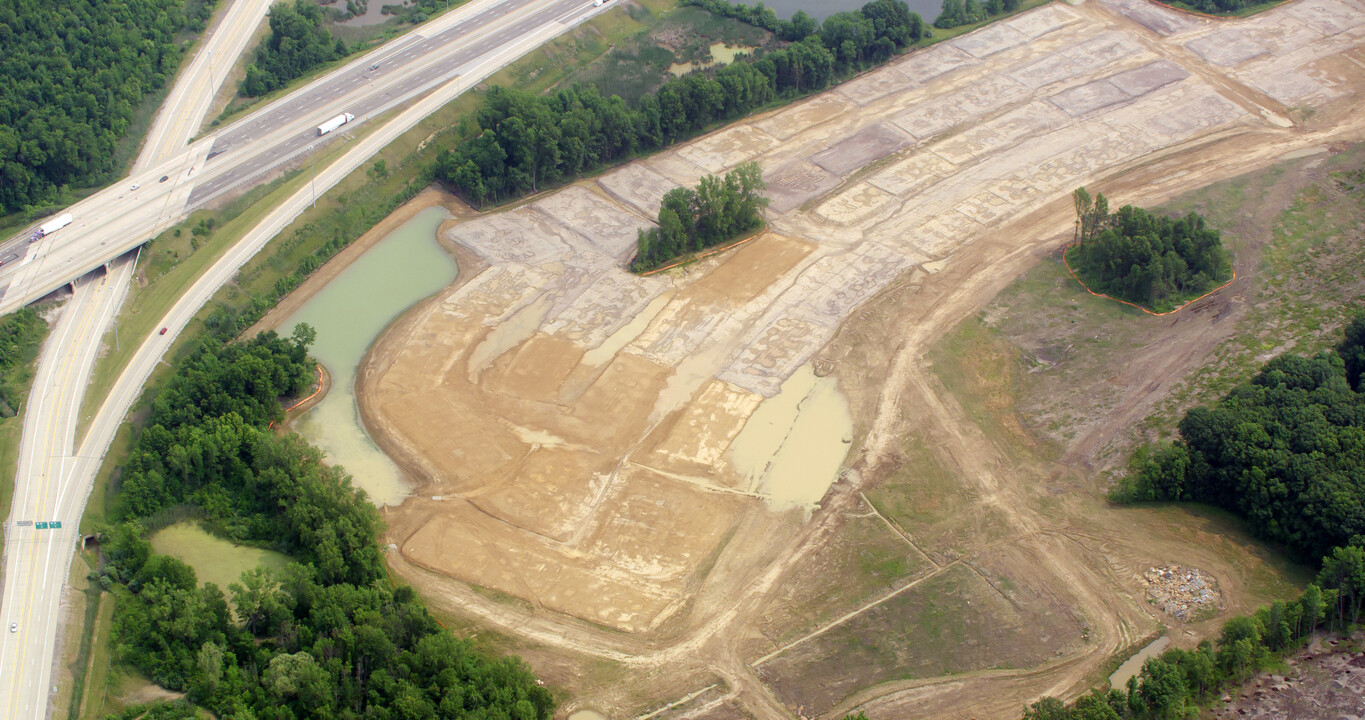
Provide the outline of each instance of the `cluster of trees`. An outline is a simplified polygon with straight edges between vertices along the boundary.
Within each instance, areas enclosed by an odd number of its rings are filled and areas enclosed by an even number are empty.
[[[761,208],[768,202],[762,194],[764,186],[761,170],[756,163],[750,162],[739,166],[721,178],[711,175],[702,177],[696,189],[678,187],[665,193],[658,216],[658,227],[639,231],[637,254],[630,267],[633,272],[643,272],[659,267],[679,256],[719,244],[762,226]]]
[[[115,169],[115,146],[127,131],[136,108],[174,74],[182,53],[174,37],[185,24],[180,0],[124,0],[115,4],[93,0],[69,0],[59,3],[36,0],[11,0],[0,4],[0,110],[0,215],[55,201],[63,187],[96,185]]]
[[[976,0],[943,0],[940,13],[934,21],[934,27],[945,29],[986,21],[990,17],[1018,11],[1022,0],[985,0],[981,3]]]
[[[1132,472],[1114,488],[1113,497],[1119,501],[1175,500],[1205,502],[1225,508],[1245,517],[1256,535],[1285,545],[1302,561],[1324,557],[1336,546],[1365,543],[1365,392],[1361,373],[1365,366],[1365,319],[1363,315],[1348,325],[1344,340],[1335,350],[1308,357],[1288,353],[1268,362],[1252,380],[1233,389],[1216,406],[1191,408],[1179,423],[1179,440],[1136,455]]]
[[[736,118],[775,101],[826,88],[840,77],[885,60],[923,36],[923,21],[900,0],[875,0],[859,11],[835,14],[802,38],[784,47],[712,70],[699,71],[669,81],[632,108],[618,97],[603,98],[595,89],[575,86],[546,97],[495,87],[486,94],[477,115],[478,132],[437,159],[435,177],[478,204],[515,198],[643,152],[651,151],[693,136],[717,122]]]
[[[1073,194],[1077,211],[1076,244],[1066,250],[1066,260],[1089,288],[1157,310],[1171,309],[1182,300],[1203,294],[1231,277],[1231,262],[1217,231],[1208,227],[1202,217],[1194,213],[1177,219],[1158,216],[1133,206],[1123,206],[1116,215],[1108,212],[1108,200],[1101,193],[1092,199],[1084,187]]]
[[[1245,0],[1182,0],[1181,4],[1198,11],[1213,14],[1231,14],[1258,3]]]
[[[1365,603],[1365,411],[1365,318],[1363,314],[1348,325],[1343,342],[1332,352],[1309,357],[1286,355],[1269,362],[1253,380],[1233,390],[1214,408],[1192,408],[1180,423],[1180,441],[1136,456],[1133,472],[1114,489],[1115,501],[1190,500],[1220,505],[1246,518],[1257,535],[1286,544],[1303,560],[1321,559],[1319,576],[1296,601],[1275,603],[1227,622],[1216,644],[1206,641],[1193,650],[1171,649],[1148,661],[1125,689],[1093,692],[1069,706],[1049,697],[1025,709],[1024,720],[1164,720],[1189,717],[1226,688],[1245,682],[1252,674],[1273,664],[1279,655],[1296,650],[1317,629],[1339,630],[1360,621]]]
[[[485,718],[501,720],[549,720],[554,701],[517,659],[490,659],[440,628],[411,589],[389,585],[378,544],[381,525],[377,511],[341,470],[323,464],[321,454],[296,435],[277,435],[266,424],[283,415],[278,397],[302,392],[313,379],[307,348],[314,333],[304,325],[289,340],[268,332],[246,343],[203,343],[182,366],[154,402],[146,428],[137,439],[118,496],[119,524],[102,532],[105,562],[99,580],[115,594],[114,643],[118,655],[162,686],[187,693],[188,700],[222,717],[288,720],[295,718]],[[283,572],[251,571],[226,589],[198,582],[193,569],[174,558],[153,554],[141,523],[171,507],[187,508],[214,530],[232,539],[274,547],[298,559]],[[161,707],[151,717],[195,717],[189,708]]]
[[[348,54],[349,50],[342,39],[334,39],[324,25],[324,13],[319,5],[308,0],[295,0],[293,4],[283,2],[272,6],[269,16],[270,33],[258,49],[253,63],[248,66],[239,90],[244,97],[257,97],[280,87],[317,66]]]
[[[865,5],[858,11],[839,12],[827,18],[824,24],[819,23],[803,10],[797,10],[790,21],[780,19],[774,10],[760,2],[753,6],[721,0],[684,0],[683,4],[701,7],[716,15],[732,18],[770,31],[784,41],[798,42],[818,33],[831,36],[842,35],[862,35],[885,36],[901,48],[929,36],[928,31],[919,15],[911,12],[905,3],[892,0],[876,0]],[[826,37],[826,46],[836,50],[843,38]]]
[[[0,417],[11,417],[18,411],[19,397],[28,383],[30,371],[29,365],[35,356],[48,328],[44,320],[29,306],[0,319]]]
[[[1326,560],[1317,584],[1311,584],[1298,599],[1290,602],[1278,601],[1257,611],[1254,615],[1236,617],[1225,623],[1216,644],[1206,640],[1193,650],[1171,649],[1145,662],[1139,674],[1130,679],[1125,689],[1096,690],[1068,706],[1049,696],[1025,709],[1024,720],[1173,720],[1195,716],[1199,707],[1217,697],[1224,689],[1244,683],[1256,672],[1271,667],[1281,654],[1295,650],[1319,627],[1341,628],[1360,617],[1359,599],[1365,591],[1365,557],[1358,548],[1342,549]]]

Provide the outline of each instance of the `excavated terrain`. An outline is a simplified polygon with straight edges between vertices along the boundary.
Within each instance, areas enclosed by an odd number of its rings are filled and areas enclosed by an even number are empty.
[[[1136,0],[1053,3],[914,53],[827,92],[516,207],[450,223],[444,239],[478,258],[478,270],[397,321],[373,348],[358,383],[366,426],[417,483],[413,498],[386,512],[393,569],[442,609],[501,633],[578,706],[621,718],[669,705],[663,715],[700,718],[830,716],[862,708],[871,717],[1010,717],[1037,695],[1082,692],[1111,656],[1170,620],[1145,602],[1143,572],[1169,563],[1195,567],[1215,578],[1227,612],[1243,611],[1289,587],[1265,582],[1268,558],[1254,545],[1168,515],[1143,519],[1047,490],[1080,464],[1019,456],[996,443],[926,369],[925,355],[939,338],[1045,255],[1071,239],[1073,188],[1103,181],[1106,192],[1144,206],[1271,163],[1289,153],[1361,138],[1365,79],[1365,6],[1358,0],[1297,0],[1248,20],[1207,21]],[[648,226],[665,191],[757,160],[770,187],[769,231],[741,247],[679,270],[644,278],[624,272],[639,228]]]

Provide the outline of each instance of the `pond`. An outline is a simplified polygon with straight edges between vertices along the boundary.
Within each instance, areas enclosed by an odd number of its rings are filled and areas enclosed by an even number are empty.
[[[838,12],[859,10],[868,0],[766,0],[765,5],[775,11],[780,18],[788,19],[798,10],[803,10],[818,21]],[[932,22],[938,15],[942,6],[942,0],[907,0],[910,10],[919,13],[926,22]]]
[[[676,76],[682,76],[696,69],[731,63],[740,53],[751,53],[755,48],[742,45],[731,46],[724,43],[717,42],[710,45],[709,50],[712,59],[708,62],[696,63],[691,62],[675,63],[668,68],[668,72]]]
[[[414,304],[446,287],[456,277],[457,265],[436,239],[437,229],[447,215],[441,207],[423,210],[358,258],[281,325],[278,332],[287,336],[298,323],[309,323],[318,333],[311,352],[330,372],[333,385],[324,399],[293,422],[294,429],[325,453],[328,462],[345,468],[376,505],[395,505],[403,501],[410,489],[397,466],[378,448],[363,427],[354,393],[355,372],[368,348],[395,317]]]
[[[191,566],[195,571],[199,583],[212,582],[226,593],[229,584],[237,582],[243,572],[259,567],[278,571],[283,569],[291,560],[289,556],[263,549],[236,545],[229,541],[210,534],[194,522],[181,522],[169,526],[153,534],[150,539],[153,550],[157,553],[174,557]]]

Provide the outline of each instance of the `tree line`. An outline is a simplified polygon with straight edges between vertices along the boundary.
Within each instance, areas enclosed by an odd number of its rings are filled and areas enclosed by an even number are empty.
[[[1277,601],[1256,611],[1253,615],[1235,617],[1225,623],[1216,642],[1204,641],[1192,650],[1172,648],[1146,661],[1138,674],[1129,679],[1126,688],[1097,689],[1068,705],[1053,697],[1046,697],[1025,708],[1023,720],[1174,720],[1197,716],[1199,709],[1226,690],[1244,684],[1254,673],[1274,666],[1281,657],[1302,647],[1317,629],[1339,630],[1361,618],[1358,600],[1365,591],[1365,557],[1359,547],[1339,549],[1325,560],[1321,574],[1295,601]]]
[[[295,0],[293,4],[282,2],[271,7],[268,21],[270,33],[257,50],[253,63],[247,67],[238,92],[245,97],[257,97],[283,86],[317,66],[349,54],[349,49],[341,39],[334,39],[324,25],[324,13],[319,5],[308,0]]]
[[[1067,262],[1090,289],[1139,304],[1156,311],[1169,310],[1184,300],[1203,294],[1229,279],[1232,273],[1230,258],[1217,231],[1209,227],[1201,216],[1191,213],[1182,218],[1163,217],[1130,205],[1122,207],[1115,215],[1109,212],[1107,199],[1101,192],[1092,199],[1084,187],[1072,193],[1077,212],[1076,243],[1064,251]]]
[[[992,17],[1015,12],[1020,8],[1021,0],[971,0],[943,0],[940,13],[934,21],[934,27],[944,29],[983,22]]]
[[[764,184],[761,171],[756,163],[750,162],[737,167],[721,178],[709,174],[701,178],[696,189],[678,187],[665,194],[657,217],[658,227],[638,231],[637,253],[630,266],[631,272],[643,272],[657,268],[682,255],[717,245],[761,227],[763,223],[760,210],[768,201],[762,194]]]
[[[183,16],[181,0],[124,0],[114,3],[91,0],[67,0],[57,3],[34,0],[10,0],[0,4],[0,93],[0,215],[56,202],[64,188],[90,186],[109,179],[115,170],[115,147],[128,131],[135,110],[174,75],[183,52],[174,35],[188,25],[201,27],[212,3],[205,2],[189,21]]]
[[[311,329],[301,325],[288,340],[268,331],[247,342],[222,344],[208,339],[187,358],[153,402],[146,427],[135,442],[115,498],[117,524],[101,532],[104,560],[98,579],[116,598],[113,632],[115,653],[161,686],[186,693],[186,700],[221,717],[291,720],[295,718],[479,718],[490,720],[549,720],[554,699],[516,658],[492,658],[440,628],[411,588],[390,586],[379,547],[381,524],[376,510],[341,470],[324,464],[321,453],[294,434],[278,434],[266,426],[284,415],[278,398],[301,393],[312,382]],[[271,547],[298,559],[281,572],[251,570],[226,589],[198,582],[193,569],[175,558],[154,554],[144,532],[174,507],[195,514],[211,530],[230,539]],[[149,717],[196,717],[192,706],[157,705]]]
[[[1246,518],[1254,535],[1285,545],[1299,560],[1312,561],[1327,555],[1337,546],[1365,544],[1365,396],[1362,375],[1365,364],[1365,315],[1348,324],[1343,341],[1332,351],[1309,357],[1287,353],[1268,362],[1252,380],[1236,387],[1213,406],[1190,409],[1179,423],[1179,440],[1136,454],[1132,470],[1111,493],[1115,501],[1193,501],[1214,504]]]
[[[1287,354],[1268,362],[1252,380],[1230,391],[1216,406],[1191,408],[1179,424],[1180,440],[1135,455],[1132,470],[1114,489],[1110,497],[1119,502],[1166,500],[1207,502],[1231,510],[1246,519],[1256,536],[1287,545],[1299,560],[1320,561],[1319,575],[1297,600],[1275,602],[1252,615],[1233,618],[1225,624],[1216,644],[1205,641],[1193,650],[1171,649],[1148,661],[1125,689],[1093,692],[1069,706],[1049,697],[1025,709],[1024,720],[1163,720],[1187,717],[1227,688],[1239,685],[1286,654],[1300,648],[1316,629],[1340,630],[1360,621],[1365,604],[1365,418],[1365,314],[1349,323],[1336,350],[1309,357]]]
[[[13,417],[19,409],[20,397],[31,378],[30,364],[36,356],[42,340],[46,337],[48,326],[33,308],[25,307],[0,319],[0,417]]]
[[[858,11],[836,13],[821,23],[790,32],[791,43],[755,57],[743,56],[731,64],[671,79],[631,108],[617,96],[602,98],[595,88],[575,86],[544,97],[494,86],[484,97],[476,116],[477,128],[469,138],[437,158],[434,176],[478,205],[520,197],[645,152],[656,150],[700,133],[717,122],[734,119],[773,102],[824,89],[841,78],[884,61],[925,36],[923,20],[901,0],[874,0]],[[701,6],[734,16],[737,5],[708,0]],[[745,10],[746,16],[768,17],[765,12]]]

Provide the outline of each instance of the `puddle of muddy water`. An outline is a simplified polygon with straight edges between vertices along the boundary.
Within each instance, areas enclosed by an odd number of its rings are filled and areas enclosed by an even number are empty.
[[[594,367],[603,365],[615,357],[617,353],[641,334],[668,303],[673,296],[672,292],[666,292],[655,298],[628,323],[607,338],[597,347],[587,351],[581,360],[581,364]]]
[[[748,489],[764,494],[775,509],[815,506],[835,480],[850,446],[845,441],[852,433],[851,415],[846,400],[839,391],[833,377],[818,378],[808,364],[802,367],[785,382],[777,395],[762,401],[729,448],[729,457],[736,470],[748,477]]]
[[[711,67],[717,65],[724,65],[733,62],[736,56],[742,53],[752,53],[755,48],[743,45],[732,46],[717,42],[710,45],[709,50],[712,59],[708,62],[700,63],[687,62],[683,63],[674,63],[668,68],[668,72],[676,76],[682,76],[697,69]]]
[[[468,362],[469,381],[473,384],[477,384],[479,374],[500,356],[527,341],[534,335],[542,323],[551,306],[550,297],[542,295],[528,305],[518,310],[504,321],[497,324],[471,352]]]
[[[1139,673],[1147,660],[1157,656],[1163,651],[1170,642],[1170,637],[1163,635],[1152,642],[1126,661],[1110,676],[1109,681],[1112,688],[1125,688],[1129,679]]]
[[[318,333],[311,351],[332,375],[332,388],[322,401],[295,421],[294,429],[325,452],[328,463],[343,466],[377,506],[399,504],[410,490],[397,466],[374,444],[362,425],[354,393],[355,372],[368,347],[399,313],[448,285],[456,276],[457,266],[436,240],[436,230],[447,214],[439,207],[422,211],[363,254],[280,326],[280,333],[289,334],[297,323],[309,323]]]

